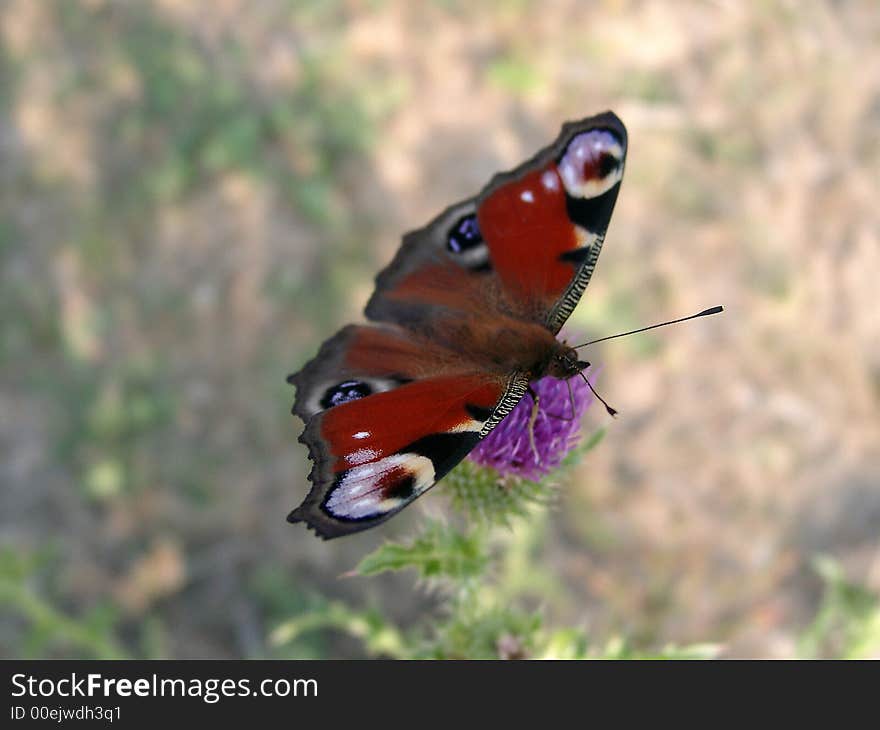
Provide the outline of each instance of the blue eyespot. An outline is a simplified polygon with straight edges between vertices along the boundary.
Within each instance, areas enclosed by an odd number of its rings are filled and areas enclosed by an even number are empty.
[[[341,404],[368,396],[373,392],[369,384],[361,381],[349,380],[328,388],[320,402],[322,408],[327,409]]]
[[[451,252],[459,254],[467,251],[483,243],[483,238],[480,232],[477,221],[476,216],[472,214],[460,219],[451,229],[447,241],[447,247]]]

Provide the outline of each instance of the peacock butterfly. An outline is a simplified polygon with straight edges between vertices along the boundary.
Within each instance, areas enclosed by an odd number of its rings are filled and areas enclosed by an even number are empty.
[[[380,273],[364,314],[374,324],[346,326],[323,344],[317,356],[287,380],[297,387],[293,411],[306,424],[299,441],[307,445],[314,464],[309,476],[312,486],[303,503],[289,514],[289,522],[304,522],[326,540],[380,525],[426,491],[463,459],[525,395],[529,382],[548,375],[565,380],[582,370],[574,349],[555,339],[593,274],[620,187],[627,149],[627,131],[617,115],[609,112],[564,125],[556,141],[512,171],[497,175],[478,195],[451,206],[424,228],[407,234],[391,264]]]

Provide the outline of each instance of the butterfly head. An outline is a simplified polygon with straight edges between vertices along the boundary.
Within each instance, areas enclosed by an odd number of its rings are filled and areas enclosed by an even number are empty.
[[[547,368],[546,374],[561,380],[566,380],[577,375],[583,370],[589,366],[588,362],[579,360],[578,355],[576,350],[564,343],[559,343],[558,347],[551,360]]]

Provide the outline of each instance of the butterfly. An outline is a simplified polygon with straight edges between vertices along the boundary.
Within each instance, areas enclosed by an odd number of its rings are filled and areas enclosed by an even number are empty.
[[[581,297],[593,273],[621,185],[627,149],[627,131],[617,115],[607,112],[563,126],[557,140],[511,171],[496,175],[479,194],[449,207],[422,229],[407,233],[391,264],[376,277],[376,288],[364,311],[370,324],[346,326],[325,342],[315,358],[287,380],[297,388],[292,412],[306,423],[299,440],[309,448],[311,489],[302,504],[290,513],[288,522],[304,522],[325,540],[365,530],[384,522],[427,491],[464,458],[520,402],[533,380],[548,376],[565,379],[578,375],[586,364],[579,361],[575,350],[555,337]]]

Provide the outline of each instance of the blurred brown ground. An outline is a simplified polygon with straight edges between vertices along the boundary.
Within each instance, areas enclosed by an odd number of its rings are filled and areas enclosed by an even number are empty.
[[[0,390],[0,541],[33,561],[26,577],[38,594],[71,616],[110,605],[124,646],[134,653],[188,657],[263,656],[272,623],[323,595],[379,609],[404,625],[416,623],[435,602],[406,579],[338,580],[366,550],[412,530],[422,510],[443,510],[442,487],[381,530],[326,544],[283,520],[305,493],[306,464],[284,381],[339,324],[359,318],[376,273],[391,257],[403,231],[416,227],[553,139],[562,122],[613,108],[631,133],[627,175],[597,272],[571,326],[594,337],[723,303],[724,316],[600,346],[589,359],[602,365],[601,392],[622,412],[561,497],[535,551],[561,589],[545,600],[549,623],[585,625],[597,637],[623,633],[641,645],[718,641],[728,656],[790,656],[820,597],[810,561],[822,552],[841,560],[850,578],[880,592],[880,318],[876,301],[880,256],[880,13],[877,2],[490,2],[471,10],[468,3],[183,1],[48,3],[12,0],[0,7],[0,304],[3,308]],[[20,616],[0,622],[0,649],[14,656],[29,651]],[[357,656],[358,646],[333,637],[302,648],[302,655]],[[597,408],[585,428],[605,424]]]

